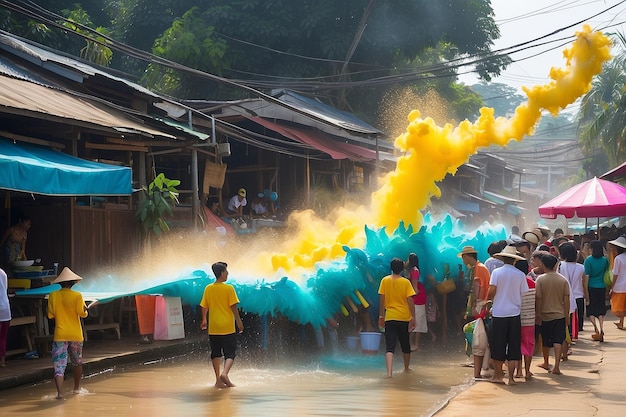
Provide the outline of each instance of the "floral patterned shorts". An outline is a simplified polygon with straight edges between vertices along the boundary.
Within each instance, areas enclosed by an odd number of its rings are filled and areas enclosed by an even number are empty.
[[[73,366],[79,366],[83,364],[82,360],[83,342],[54,341],[52,344],[52,349],[51,353],[54,369],[54,376],[63,376],[68,362],[68,357]]]

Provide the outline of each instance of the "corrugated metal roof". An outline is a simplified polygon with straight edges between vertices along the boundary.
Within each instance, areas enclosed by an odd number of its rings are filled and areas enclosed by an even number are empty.
[[[78,121],[119,130],[129,131],[149,137],[159,137],[171,139],[177,139],[173,135],[151,128],[143,124],[138,120],[132,120],[120,111],[101,103],[58,90],[18,79],[0,76],[0,110],[7,113],[24,114],[35,117],[39,117],[43,114],[62,119],[71,124],[71,120]]]
[[[4,50],[45,68],[57,74],[81,83],[83,78],[98,75],[124,84],[133,89],[146,95],[161,99],[159,95],[138,84],[111,74],[86,63],[80,61],[73,57],[63,55],[58,51],[53,51],[42,46],[38,46],[25,40],[18,38],[14,35],[4,31],[0,31],[0,49]]]
[[[350,113],[342,111],[311,98],[303,96],[291,91],[282,89],[280,90],[274,90],[271,95],[283,102],[291,105],[319,119],[322,119],[339,127],[363,134],[379,135],[384,133]]]

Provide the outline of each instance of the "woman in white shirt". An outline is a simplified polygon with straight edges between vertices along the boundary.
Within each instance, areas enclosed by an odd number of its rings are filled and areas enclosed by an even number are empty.
[[[564,242],[559,247],[559,252],[561,257],[564,262],[560,263],[558,272],[566,278],[570,284],[571,293],[570,294],[571,306],[570,310],[576,312],[576,317],[578,322],[576,328],[572,327],[572,338],[577,339],[578,332],[583,330],[585,301],[588,297],[586,294],[587,286],[584,282],[585,277],[583,264],[577,263],[578,252],[576,246],[570,242]]]
[[[619,328],[617,329],[624,330],[624,317],[626,314],[626,235],[622,235],[618,239],[608,242],[616,248],[618,255],[615,257],[612,270],[613,276],[613,285],[611,291],[611,307],[612,313],[620,320],[614,324]]]

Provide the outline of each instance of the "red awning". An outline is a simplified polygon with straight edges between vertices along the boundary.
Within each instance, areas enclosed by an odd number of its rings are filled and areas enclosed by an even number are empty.
[[[372,150],[356,145],[336,140],[325,134],[314,130],[306,130],[280,124],[258,117],[252,117],[246,116],[246,118],[264,127],[300,143],[308,144],[314,148],[330,155],[332,159],[349,159],[353,161],[367,161],[376,160],[376,152]]]
[[[617,167],[601,175],[599,178],[604,179],[610,179],[618,177],[625,176],[626,174],[626,162],[623,163]]]

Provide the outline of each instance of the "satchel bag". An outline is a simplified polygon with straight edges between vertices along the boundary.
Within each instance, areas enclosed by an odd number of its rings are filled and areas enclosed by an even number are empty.
[[[610,267],[610,263],[607,259],[607,265],[605,269],[603,279],[604,283],[607,288],[611,288],[613,284],[613,276]]]

